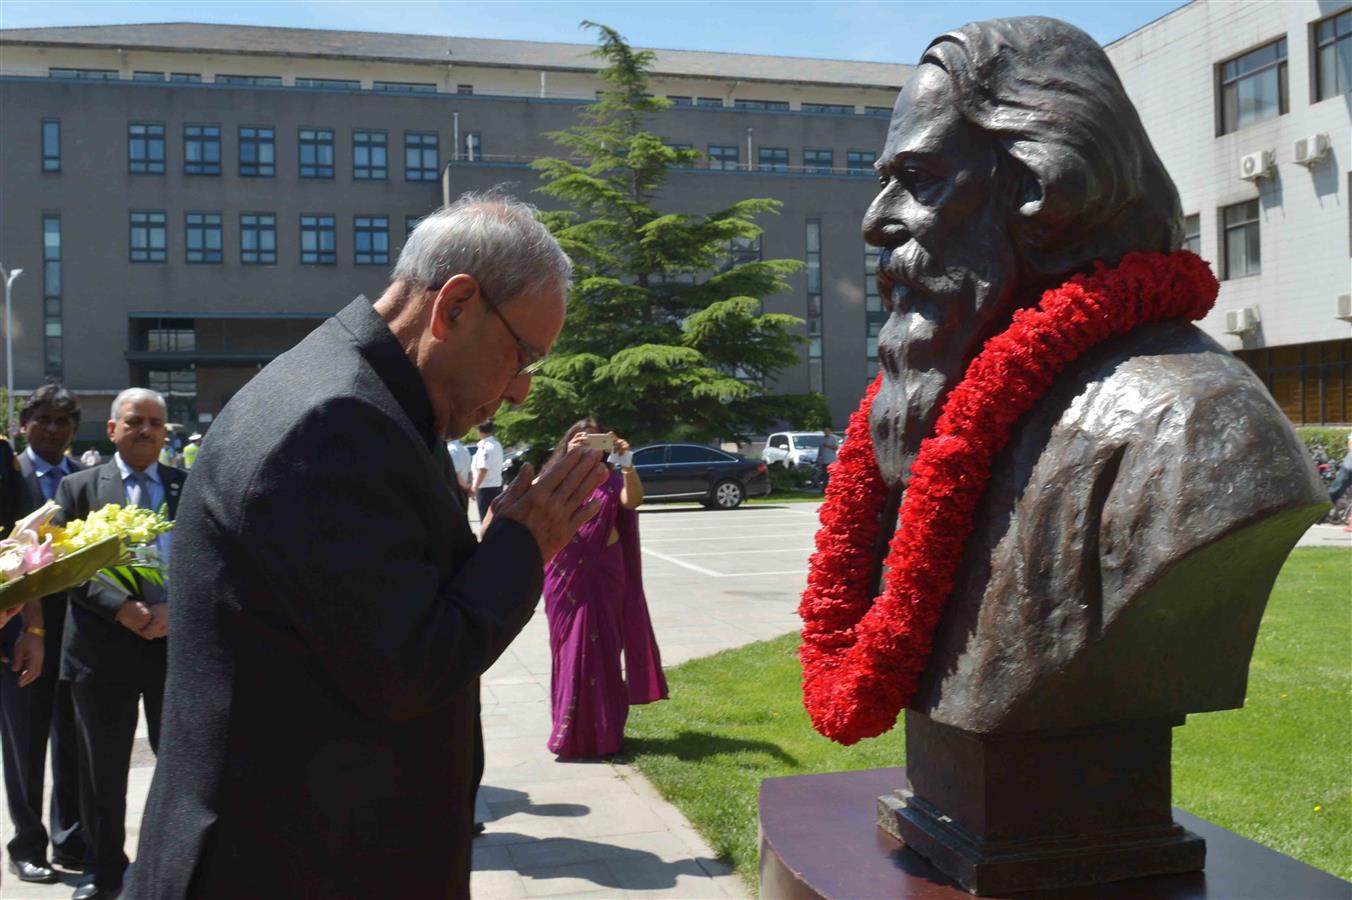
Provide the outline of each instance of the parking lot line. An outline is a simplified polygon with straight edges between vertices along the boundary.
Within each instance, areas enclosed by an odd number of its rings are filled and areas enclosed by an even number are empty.
[[[721,573],[694,564],[681,559],[654,551],[644,546],[642,552],[661,560],[672,564],[710,577],[719,578],[747,577],[781,575],[799,575],[806,574],[806,569],[782,570],[754,572]]]
[[[692,553],[682,553],[672,558],[680,558],[692,556],[706,557],[711,556],[736,556],[769,553],[808,553],[815,552],[815,546],[805,548],[784,548],[749,550],[721,551],[696,551]]]
[[[645,536],[642,540],[643,545],[659,543],[689,542],[716,542],[723,543],[730,539],[726,531],[721,534],[702,537],[668,538],[659,538],[651,539]],[[772,533],[766,534],[758,533],[741,536],[745,538],[763,538],[794,537],[799,538],[803,536],[801,530],[792,532]]]

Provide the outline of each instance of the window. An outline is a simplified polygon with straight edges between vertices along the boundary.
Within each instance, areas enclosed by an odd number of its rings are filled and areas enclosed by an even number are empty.
[[[273,127],[241,126],[239,130],[239,175],[243,177],[275,177],[275,132]]]
[[[465,158],[471,162],[480,160],[482,156],[482,147],[481,134],[476,132],[470,132],[465,135],[464,142],[464,146]]]
[[[41,128],[42,142],[42,172],[59,172],[61,168],[61,129],[60,120],[42,120]]]
[[[806,223],[806,271],[807,299],[805,319],[809,341],[808,350],[809,391],[824,392],[822,356],[822,268],[821,221],[816,219],[809,219]],[[781,438],[786,446],[787,438]]]
[[[185,241],[186,251],[186,262],[193,264],[214,264],[222,262],[222,239],[221,214],[216,212],[188,212],[186,216]]]
[[[868,106],[864,106],[864,115],[890,118],[892,113],[892,108],[888,107]]]
[[[300,219],[301,243],[301,263],[308,265],[336,265],[336,237],[335,218],[331,215],[302,215]]]
[[[474,88],[472,84],[457,84],[456,94],[461,95],[474,95]]]
[[[864,248],[864,269],[867,377],[871,378],[876,375],[879,367],[878,351],[877,347],[879,334],[889,315],[883,308],[877,285],[877,271],[882,251],[878,248],[865,243]]]
[[[166,167],[166,149],[165,126],[161,123],[134,123],[128,123],[128,164],[130,173],[139,174],[164,174]]]
[[[299,154],[299,177],[304,178],[325,178],[330,179],[334,177],[334,146],[333,131],[329,129],[300,129],[298,142]]]
[[[385,180],[388,176],[387,147],[387,135],[386,131],[354,130],[353,135],[353,180]]]
[[[168,353],[175,352],[191,352],[195,350],[195,327],[193,319],[163,319],[153,318],[140,320],[142,331],[141,349],[148,352]]]
[[[758,152],[758,171],[788,172],[788,148],[759,147]]]
[[[635,452],[633,462],[635,466],[648,465],[648,466],[665,464],[666,446],[660,446],[643,449]]]
[[[736,99],[733,104],[735,108],[751,110],[769,110],[784,111],[789,109],[789,103],[785,101],[757,100],[752,99]]]
[[[296,77],[295,86],[299,88],[325,90],[360,90],[360,81],[351,79],[315,78],[308,78]]]
[[[1315,27],[1316,102],[1352,91],[1352,8],[1317,23]]]
[[[1200,256],[1201,252],[1200,217],[1199,213],[1185,216],[1184,223],[1184,236],[1182,248]]]
[[[424,217],[422,216],[405,216],[405,238],[412,234],[412,233]]]
[[[681,96],[669,95],[665,98],[674,106],[690,107],[694,105],[694,99],[690,96]]]
[[[1288,111],[1287,90],[1287,41],[1282,38],[1220,65],[1221,103],[1221,134],[1230,133],[1240,128],[1284,114]]]
[[[751,262],[758,262],[762,259],[761,236],[751,237],[736,237],[731,240],[729,246],[729,267],[735,267]]]
[[[729,461],[729,457],[710,448],[697,446],[677,444],[669,447],[669,464],[691,464]]]
[[[849,150],[847,154],[847,170],[850,175],[871,177],[875,175],[874,164],[876,160],[876,152]]]
[[[240,219],[240,235],[241,263],[247,265],[274,265],[277,261],[276,225],[275,213],[242,213]]]
[[[418,132],[406,131],[404,139],[405,153],[405,181],[437,181],[439,174],[439,135],[435,132]]]
[[[134,71],[132,77],[132,81],[142,81],[163,82],[165,79],[165,73],[161,71]]]
[[[690,153],[691,157],[695,157],[693,145],[688,143],[667,143],[664,145],[673,150],[680,152],[686,152]],[[694,162],[694,158],[678,158],[671,163],[672,168],[693,168]]]
[[[131,210],[130,214],[129,235],[130,261],[134,263],[166,263],[167,243],[166,213],[162,211]]]
[[[1236,350],[1235,355],[1252,368],[1268,389],[1284,413],[1295,424],[1320,425],[1344,424],[1352,420],[1352,342],[1344,338],[1339,340],[1256,349]]]
[[[280,76],[239,75],[223,74],[217,74],[215,78],[215,83],[222,84],[257,86],[281,86],[283,82]]]
[[[202,79],[202,75],[195,73],[171,73],[169,80],[173,83],[201,83]]]
[[[804,102],[801,106],[802,111],[812,113],[841,114],[854,114],[854,105],[812,103]]]
[[[436,93],[436,84],[375,81],[372,88],[374,91],[400,93]]]
[[[43,215],[43,291],[44,331],[44,376],[60,380],[63,374],[62,274],[61,270],[62,248],[61,219],[57,214]]]
[[[804,172],[810,174],[831,174],[833,167],[833,149],[820,149],[806,148],[804,152]]]
[[[389,245],[388,216],[356,216],[354,220],[354,260],[357,265],[387,265],[389,261]]]
[[[695,103],[696,107],[713,107],[722,108],[724,105],[722,98],[698,97]]]
[[[1222,208],[1223,253],[1224,278],[1229,279],[1259,274],[1261,270],[1259,200],[1254,200]]]
[[[735,145],[708,145],[708,169],[713,170],[736,170],[739,165],[739,147]]]
[[[190,175],[221,175],[221,158],[220,125],[184,125],[184,173]]]
[[[49,77],[82,80],[119,80],[118,70],[64,68],[49,68]]]
[[[165,370],[146,370],[147,387],[159,392],[166,400],[167,414],[170,421],[187,423],[197,421],[196,405],[197,385],[195,367],[191,363],[185,367]]]

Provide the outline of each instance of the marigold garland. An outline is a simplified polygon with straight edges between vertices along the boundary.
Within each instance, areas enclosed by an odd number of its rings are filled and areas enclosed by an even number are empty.
[[[1018,420],[1035,405],[1065,366],[1096,345],[1147,323],[1172,318],[1200,319],[1213,307],[1219,286],[1207,263],[1187,250],[1171,254],[1131,253],[1114,269],[1097,262],[1093,274],[1075,276],[1059,288],[1045,292],[1038,306],[1016,312],[1008,329],[988,341],[947,398],[933,435],[921,443],[885,563],[888,571],[882,594],[870,599],[869,576],[887,490],[877,466],[869,431],[869,411],[882,381],[879,375],[850,419],[845,442],[832,469],[800,611],[803,622],[801,656],[805,705],[818,732],[846,746],[889,730],[914,694],[972,528],[973,516],[990,477],[991,461],[1005,447]]]

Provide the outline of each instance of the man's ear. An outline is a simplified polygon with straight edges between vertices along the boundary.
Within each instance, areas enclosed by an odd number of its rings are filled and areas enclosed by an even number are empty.
[[[451,330],[465,313],[469,305],[480,292],[474,277],[464,274],[457,274],[444,283],[432,302],[431,324],[432,336],[437,340],[447,340]]]

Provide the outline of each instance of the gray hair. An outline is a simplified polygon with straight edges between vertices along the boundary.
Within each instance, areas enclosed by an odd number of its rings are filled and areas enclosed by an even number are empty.
[[[503,193],[466,193],[421,220],[408,239],[391,274],[391,281],[403,281],[414,287],[435,290],[456,274],[469,274],[479,283],[481,291],[499,306],[529,290],[553,287],[566,292],[573,266],[555,238],[536,217],[536,208]]]
[[[1058,275],[1079,269],[1100,258],[1114,263],[1131,250],[1175,251],[1182,242],[1182,213],[1178,195],[1108,57],[1093,38],[1067,23],[1042,17],[1018,17],[972,23],[934,39],[921,61],[942,67],[955,82],[961,114],[970,122],[993,137],[1009,158],[1031,176],[1011,230],[1021,249],[1024,263],[1044,275]]]
[[[127,403],[134,403],[144,400],[151,400],[159,404],[161,408],[165,410],[167,417],[167,405],[162,395],[158,392],[150,389],[139,387],[132,387],[124,390],[118,394],[112,403],[110,413],[110,420],[118,420],[123,405]]]

